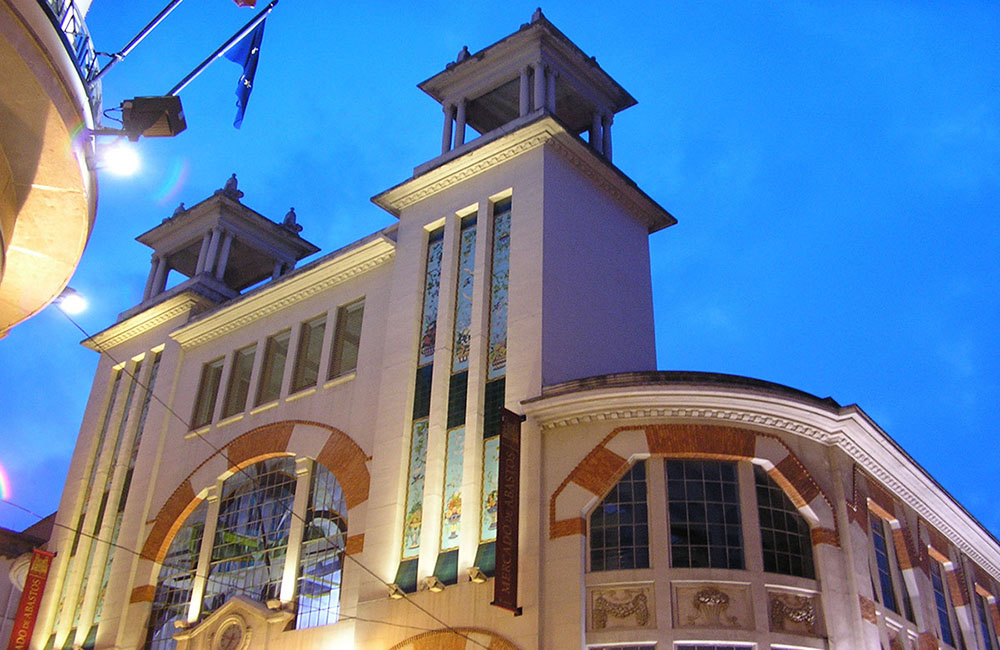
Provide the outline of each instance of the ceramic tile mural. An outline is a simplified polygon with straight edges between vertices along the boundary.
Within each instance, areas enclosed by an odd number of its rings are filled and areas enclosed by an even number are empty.
[[[430,234],[427,259],[419,350],[418,366],[432,362],[435,344],[442,255],[443,249],[443,231],[440,229]]]
[[[443,552],[459,547],[459,536],[462,507],[462,490],[465,426],[448,431],[445,470],[444,504],[442,519],[441,542],[440,547]]]
[[[422,506],[424,487],[426,459],[428,424],[427,418],[413,422],[405,514],[403,530],[403,544],[402,555],[403,559],[410,559],[418,556],[419,552],[421,527],[422,523]]]
[[[496,204],[494,220],[489,329],[489,342],[487,376],[488,380],[504,376],[507,358],[507,328],[510,250],[510,201]]]
[[[474,281],[475,244],[476,232],[476,224],[474,220],[462,226],[459,256],[458,278],[452,368],[453,373],[468,369],[471,335],[472,307],[472,297]]]
[[[481,542],[491,541],[496,539],[498,495],[499,436],[495,436],[484,441],[484,454],[483,477],[481,529],[480,538]]]

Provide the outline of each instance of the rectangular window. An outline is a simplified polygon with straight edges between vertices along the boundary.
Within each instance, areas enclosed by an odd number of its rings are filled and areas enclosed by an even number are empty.
[[[301,325],[295,366],[292,384],[292,392],[296,392],[315,385],[318,379],[319,364],[325,329],[326,316],[322,315],[306,322]]]
[[[988,607],[986,599],[982,594],[977,591],[975,597],[977,612],[980,624],[980,629],[983,637],[986,650],[995,650],[997,646],[995,635],[993,632],[988,613]]]
[[[715,461],[668,461],[665,466],[668,489],[668,511],[671,542],[671,566],[677,568],[711,568],[744,569],[744,561],[739,496],[736,463]]]
[[[207,362],[203,366],[198,390],[192,417],[191,428],[198,428],[211,422],[214,411],[223,368],[224,357]]]
[[[898,615],[899,611],[892,579],[885,530],[885,522],[874,513],[870,513],[870,521],[878,576],[878,580],[884,606]]]
[[[590,567],[592,571],[644,568],[649,568],[648,525],[645,461],[638,461],[619,481],[590,515]]]
[[[951,622],[950,609],[946,592],[940,563],[932,559],[930,561],[932,587],[934,592],[935,602],[941,629],[941,637],[942,641],[950,646],[955,646],[955,642]]]
[[[275,400],[280,396],[283,374],[287,358],[290,335],[290,330],[285,330],[268,338],[266,342],[259,386],[256,401],[258,405]]]
[[[256,349],[256,343],[235,351],[233,355],[233,361],[223,409],[222,417],[229,417],[245,410],[249,390]]]
[[[338,309],[336,327],[329,373],[329,378],[334,378],[356,371],[357,365],[360,339],[364,308],[364,298],[343,306]]]

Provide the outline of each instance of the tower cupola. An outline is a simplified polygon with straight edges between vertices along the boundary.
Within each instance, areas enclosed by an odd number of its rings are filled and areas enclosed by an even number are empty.
[[[598,65],[595,58],[589,57],[543,16],[540,9],[535,11],[530,21],[513,34],[472,55],[464,46],[454,63],[449,63],[443,71],[417,86],[443,105],[444,117],[441,156],[418,169],[436,166],[459,155],[546,115],[553,116],[571,132],[586,136],[592,148],[610,161],[612,152],[611,127],[614,114],[635,104],[636,100]]]

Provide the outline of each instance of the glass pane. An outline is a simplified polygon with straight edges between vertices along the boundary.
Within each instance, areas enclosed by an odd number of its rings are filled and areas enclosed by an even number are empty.
[[[814,575],[811,536],[808,523],[799,513],[797,509],[784,492],[760,465],[753,465],[762,545],[762,552],[765,571],[814,579]]]
[[[223,367],[224,357],[208,362],[203,367],[198,392],[192,417],[191,427],[196,428],[206,425],[211,421],[214,411]]]
[[[290,335],[290,331],[286,330],[267,338],[256,403],[261,404],[278,399],[280,394],[285,364],[287,358]]]
[[[364,308],[364,299],[338,308],[336,328],[329,377],[333,378],[356,371]]]
[[[743,569],[744,565],[736,465],[730,462],[690,460],[667,460],[665,473],[668,490],[668,513],[671,536],[672,567]]]
[[[320,357],[324,334],[326,317],[323,315],[301,324],[292,391],[298,391],[317,384]]]
[[[649,568],[648,539],[648,527],[645,516],[637,517],[638,512],[646,513],[645,491],[637,486],[645,486],[645,461],[639,461],[625,474],[592,513],[590,519],[590,547],[591,571],[619,569]]]
[[[233,365],[230,375],[226,398],[223,410],[223,417],[228,417],[245,410],[256,349],[256,343],[236,351],[233,356]]]

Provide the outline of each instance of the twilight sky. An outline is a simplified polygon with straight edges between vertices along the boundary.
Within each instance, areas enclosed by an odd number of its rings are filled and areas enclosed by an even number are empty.
[[[542,7],[549,19],[638,99],[639,104],[615,117],[614,163],[680,220],[678,225],[650,237],[659,368],[734,373],[773,381],[861,407],[994,534],[1000,534],[1000,503],[992,494],[1000,448],[994,432],[1000,396],[1000,4],[984,2],[792,2],[571,3]],[[367,199],[402,180],[440,150],[441,109],[414,85],[440,71],[467,44],[473,53],[516,30],[536,8],[527,2],[314,2],[282,0],[268,20],[253,94],[241,131],[232,127],[238,66],[221,59],[182,93],[189,129],[177,138],[139,142],[144,169],[128,180],[100,173],[97,225],[71,285],[89,298],[92,307],[77,320],[93,334],[141,299],[151,251],[132,239],[170,215],[179,202],[195,205],[237,172],[245,204],[276,220],[294,205],[307,238],[329,252],[394,221]],[[9,476],[9,499],[44,516],[56,509],[97,362],[96,354],[77,345],[84,336],[51,307],[0,341],[0,491]],[[115,107],[125,98],[164,93],[256,12],[225,0],[185,2],[105,80],[105,107]],[[167,2],[96,0],[87,21],[99,50],[117,51]],[[0,526],[21,530],[35,519],[0,502]]]

